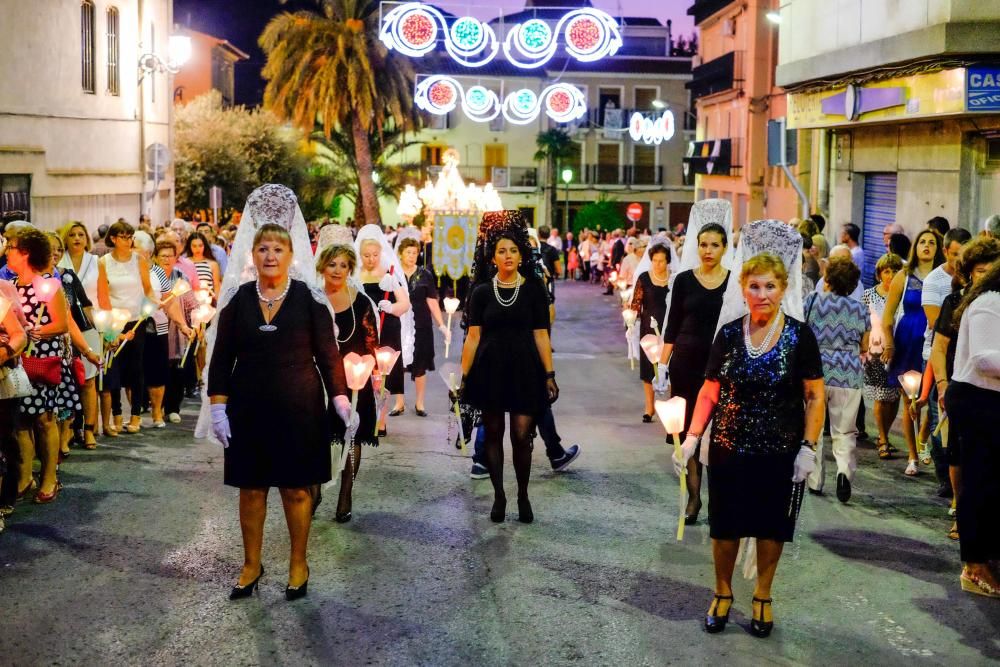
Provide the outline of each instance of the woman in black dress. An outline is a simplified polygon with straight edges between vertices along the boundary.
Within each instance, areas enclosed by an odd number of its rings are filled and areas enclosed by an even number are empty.
[[[387,346],[402,353],[385,380],[385,390],[394,397],[395,405],[389,416],[398,416],[404,413],[404,367],[412,362],[413,348],[413,326],[408,291],[401,267],[391,248],[385,240],[381,229],[375,225],[366,225],[359,232],[355,242],[355,250],[360,262],[360,269],[356,275],[366,294],[377,305],[380,324],[380,346]],[[387,436],[386,421],[387,402],[378,415],[378,436]],[[404,317],[407,321],[404,328]]]
[[[333,335],[333,322],[328,306],[304,283],[289,277],[293,257],[291,236],[284,226],[263,223],[256,231],[251,252],[258,279],[242,284],[217,316],[216,339],[211,355],[207,392],[211,405],[212,431],[225,446],[224,483],[240,488],[240,518],[246,558],[238,582],[230,594],[230,600],[251,596],[263,573],[261,554],[267,493],[271,486],[279,487],[290,536],[291,549],[286,599],[293,600],[306,594],[309,571],[305,555],[312,513],[310,486],[330,481],[333,412],[346,424],[350,411],[344,368]]]
[[[517,210],[484,214],[482,226],[487,229],[497,227],[497,233],[488,234],[476,254],[478,283],[469,296],[468,330],[461,361],[463,378],[462,399],[481,411],[485,434],[485,457],[495,495],[490,515],[492,522],[505,521],[506,497],[503,486],[503,442],[505,413],[509,413],[514,466],[518,488],[519,521],[526,523],[534,521],[527,490],[530,475],[532,434],[537,416],[558,397],[548,331],[549,322],[548,297],[544,287],[534,274],[530,248],[523,220]]]
[[[321,250],[317,258],[316,269],[324,281],[324,291],[334,311],[337,330],[337,343],[342,356],[353,352],[361,356],[369,355],[374,356],[379,343],[378,318],[371,300],[352,283],[351,277],[356,267],[357,259],[352,246],[344,244],[333,244]],[[376,421],[376,405],[373,383],[370,378],[358,395],[357,410],[359,425],[353,437],[349,458],[341,474],[340,493],[335,518],[338,523],[346,523],[352,519],[352,494],[353,482],[359,471],[362,455],[362,445],[377,447],[379,442],[375,433]],[[335,444],[343,444],[346,434],[344,424],[335,424],[333,439]]]
[[[757,539],[757,581],[753,599],[751,632],[763,638],[769,635],[773,626],[770,590],[784,543],[792,540],[802,484],[815,465],[815,448],[824,417],[823,367],[817,342],[809,326],[783,314],[780,308],[789,278],[781,258],[765,252],[745,262],[739,278],[750,314],[724,325],[715,338],[693,419],[680,452],[673,459],[678,476],[692,456],[709,421],[714,418],[709,448],[709,517],[716,577],[715,595],[705,620],[705,628],[710,634],[725,629],[733,599],[731,583],[741,537]]]
[[[445,326],[438,301],[438,293],[432,273],[427,269],[416,265],[421,243],[413,238],[404,238],[399,242],[397,250],[408,285],[410,302],[413,310],[414,322],[414,343],[413,362],[405,368],[411,373],[416,388],[415,411],[419,417],[426,417],[425,404],[426,372],[435,370],[432,319],[446,341],[450,341],[450,332]]]
[[[668,363],[672,396],[682,396],[686,401],[685,424],[690,424],[699,391],[705,381],[705,370],[731,272],[723,266],[722,259],[729,243],[724,227],[716,223],[708,223],[696,231],[698,267],[678,273],[674,281],[664,337],[663,362]],[[685,522],[690,525],[696,522],[702,505],[701,496],[702,466],[696,454],[689,462],[686,477],[688,500],[685,512]]]
[[[639,274],[636,280],[630,308],[639,314],[639,337],[651,334],[662,336],[667,306],[667,296],[669,292],[669,252],[666,246],[656,243],[649,248],[649,270]],[[654,377],[654,367],[645,354],[640,354],[640,378],[643,384],[645,403],[644,413],[642,419],[644,423],[652,423],[655,410],[655,395],[653,385]]]

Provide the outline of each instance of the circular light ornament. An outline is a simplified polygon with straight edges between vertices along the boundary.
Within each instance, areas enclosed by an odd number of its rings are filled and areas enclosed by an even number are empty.
[[[505,97],[502,107],[502,111],[505,119],[513,124],[522,125],[528,124],[537,118],[539,111],[538,97],[534,91],[524,88],[512,92]]]
[[[469,88],[465,93],[462,103],[463,110],[470,119],[477,122],[488,122],[497,116],[500,112],[500,102],[496,93],[480,85],[476,85]]]
[[[623,44],[618,25],[612,17],[605,12],[589,8],[584,8],[567,13],[560,21],[557,27],[557,32],[562,31],[567,53],[572,57],[583,62],[595,61],[616,53]]]
[[[454,110],[462,93],[461,85],[457,81],[450,77],[439,75],[435,75],[420,81],[417,85],[414,101],[420,109],[436,115],[444,115]]]
[[[672,112],[668,110],[655,117],[647,117],[638,111],[631,115],[629,125],[629,134],[633,141],[637,143],[641,142],[647,144],[659,145],[664,141],[669,141],[675,134],[675,120]]]
[[[445,43],[446,50],[453,59],[460,64],[467,67],[481,67],[494,59],[499,50],[500,45],[493,28],[473,17],[465,16],[456,20],[447,34],[448,38]]]
[[[422,57],[434,49],[439,31],[439,26],[445,27],[444,17],[436,9],[417,2],[410,2],[395,8],[385,16],[380,33],[380,40],[390,49],[395,49],[409,57]]]
[[[594,52],[602,45],[606,38],[606,31],[593,16],[583,15],[573,19],[567,24],[565,32],[567,46],[582,54],[589,54]]]
[[[641,112],[635,112],[630,116],[629,132],[631,139],[636,142],[640,141],[642,137],[643,120],[644,118]]]
[[[586,113],[586,103],[582,92],[576,87],[566,84],[554,84],[544,90],[542,96],[546,113],[553,120],[560,123],[566,123],[577,119]]]
[[[543,21],[539,19],[531,19],[520,26],[517,39],[518,45],[525,53],[532,54],[537,54],[543,52],[549,45],[552,40],[552,32],[548,25]]]
[[[452,44],[462,51],[474,51],[481,46],[485,38],[485,33],[483,29],[483,25],[478,20],[472,17],[464,16],[455,21],[450,30],[450,36]]]

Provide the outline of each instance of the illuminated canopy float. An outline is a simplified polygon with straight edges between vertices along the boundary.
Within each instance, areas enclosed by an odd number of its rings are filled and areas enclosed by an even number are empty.
[[[658,145],[664,141],[669,141],[674,135],[675,130],[673,113],[668,110],[659,115],[647,116],[639,112],[633,113],[630,119],[629,132],[633,142]]]
[[[579,88],[565,83],[559,83],[548,86],[539,93],[527,88],[517,89],[505,96],[502,103],[497,93],[479,84],[473,85],[466,90],[456,78],[444,75],[432,75],[418,81],[414,99],[418,108],[435,115],[445,115],[460,105],[465,115],[473,121],[489,122],[501,112],[508,122],[521,125],[533,122],[544,108],[546,114],[553,120],[560,123],[567,123],[585,116],[587,112],[585,96]]]
[[[433,51],[438,41],[442,41],[448,54],[459,64],[469,67],[480,67],[492,61],[499,51],[499,43],[495,32],[489,25],[469,16],[456,18],[449,29],[447,19],[435,7],[417,2],[410,2],[395,7],[383,15],[379,38],[389,48],[411,57],[421,57]],[[511,27],[503,44],[504,53],[508,61],[519,67],[529,69],[540,67],[550,60],[557,51],[561,36],[567,54],[578,61],[591,62],[615,54],[623,44],[618,24],[605,12],[591,8],[583,8],[568,12],[553,26],[543,20],[535,18]]]

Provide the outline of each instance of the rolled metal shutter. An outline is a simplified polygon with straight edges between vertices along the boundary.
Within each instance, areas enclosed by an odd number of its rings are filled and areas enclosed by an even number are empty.
[[[864,198],[864,215],[862,223],[862,248],[864,252],[864,269],[862,273],[862,282],[867,289],[875,283],[875,266],[878,260],[885,252],[883,233],[885,227],[895,222],[897,189],[897,173],[869,173],[864,175],[865,179]]]

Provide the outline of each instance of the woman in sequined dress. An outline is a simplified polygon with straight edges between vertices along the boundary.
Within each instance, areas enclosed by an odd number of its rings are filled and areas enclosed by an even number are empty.
[[[773,626],[770,590],[784,543],[792,540],[795,524],[793,491],[815,467],[815,445],[822,427],[824,408],[823,366],[815,337],[807,325],[783,314],[780,307],[788,282],[788,273],[779,257],[765,252],[745,262],[739,279],[750,313],[723,326],[715,338],[693,419],[681,451],[673,459],[677,475],[687,466],[710,419],[713,425],[709,448],[709,519],[716,576],[715,594],[705,620],[705,629],[712,634],[724,630],[733,600],[731,582],[741,537],[757,538],[757,581],[753,596],[751,632],[763,638],[769,635]]]

